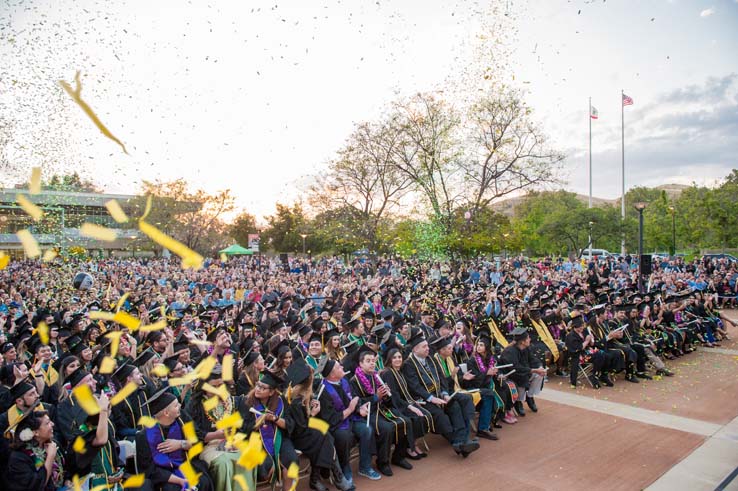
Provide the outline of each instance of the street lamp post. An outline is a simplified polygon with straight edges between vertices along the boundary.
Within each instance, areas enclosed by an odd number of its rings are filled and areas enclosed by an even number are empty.
[[[676,252],[676,244],[675,221],[675,207],[673,206],[669,206],[669,210],[671,214],[672,222],[672,241],[670,255],[675,258]]]
[[[304,256],[306,252],[306,244],[305,240],[307,236],[307,234],[303,234],[305,233],[299,235],[302,237],[302,252]]]
[[[642,263],[643,247],[643,231],[644,225],[643,216],[643,212],[647,205],[646,203],[642,202],[637,202],[634,206],[639,214],[639,233],[638,256],[638,290],[640,294],[644,293],[643,284],[643,278],[641,268]]]
[[[592,230],[594,223],[594,221],[589,221],[589,236],[588,255],[588,259],[591,263],[592,259],[592,242],[593,244]]]
[[[507,259],[507,248],[506,250],[507,245],[506,240],[509,236],[509,233],[504,233],[503,236],[503,261],[506,261]]]

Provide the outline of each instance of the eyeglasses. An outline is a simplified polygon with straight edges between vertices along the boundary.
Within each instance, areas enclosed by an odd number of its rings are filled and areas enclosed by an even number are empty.
[[[255,386],[256,389],[264,390],[268,390],[272,388],[271,387],[267,385],[261,383],[257,383]]]

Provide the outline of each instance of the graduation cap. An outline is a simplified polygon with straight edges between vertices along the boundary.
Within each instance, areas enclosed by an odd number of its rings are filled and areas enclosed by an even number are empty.
[[[305,324],[299,323],[300,326],[298,330],[299,335],[301,338],[305,336],[306,336],[313,331],[309,324]]]
[[[310,367],[302,360],[297,360],[288,367],[286,371],[286,381],[294,387],[301,384],[305,381],[310,377],[312,371]]]
[[[433,327],[436,331],[449,324],[448,320],[444,317],[442,316],[435,322]]]
[[[407,341],[407,345],[413,348],[421,343],[426,340],[422,330],[416,328],[412,328],[410,336]]]
[[[259,358],[260,354],[259,352],[254,351],[250,351],[243,357],[244,365],[246,367],[250,366]]]
[[[590,310],[591,312],[597,314],[597,315],[605,311],[606,304],[602,303],[604,304],[600,304],[593,306]]]
[[[23,397],[24,393],[25,394],[36,387],[32,384],[22,381],[13,386],[9,391],[12,402],[19,398]]]
[[[143,367],[149,361],[156,356],[155,352],[150,348],[147,348],[140,353],[132,362],[133,365],[139,368]]]
[[[15,346],[14,344],[10,342],[5,342],[0,348],[0,354],[4,354],[11,350],[15,348]]]
[[[357,318],[349,320],[347,323],[344,324],[346,328],[352,330],[358,327],[359,325],[359,319]]]
[[[173,402],[178,399],[171,392],[167,386],[150,397],[147,402],[142,405],[148,406],[151,415],[156,415],[165,409]]]
[[[179,363],[179,354],[175,354],[172,356],[168,357],[163,360],[163,364],[166,366],[169,371],[170,372],[174,371],[176,367]]]
[[[278,389],[284,386],[285,381],[279,376],[270,370],[266,370],[261,373],[260,382],[274,389]]]
[[[317,341],[321,343],[321,346],[324,341],[323,337],[325,336],[319,332],[313,332],[309,339],[308,338],[308,343],[313,343],[311,342]]]
[[[516,341],[524,339],[529,336],[528,331],[525,327],[519,326],[521,327],[516,327],[511,333],[511,334],[515,339]]]
[[[46,346],[41,340],[38,334],[33,334],[27,342],[26,344],[31,352],[35,354],[41,347]]]
[[[574,328],[582,326],[584,323],[583,316],[579,315],[571,319],[571,326]]]
[[[131,362],[125,362],[112,374],[113,378],[122,383],[124,383],[127,379],[137,367]]]
[[[392,319],[394,315],[394,311],[390,309],[381,310],[380,317],[385,320],[389,320]]]
[[[153,344],[154,342],[158,342],[161,338],[166,336],[166,333],[162,330],[156,330],[158,331],[153,331],[148,334],[146,338],[146,339],[149,344]]]
[[[77,386],[89,373],[81,367],[78,368],[67,377],[66,380],[73,388]]]
[[[452,339],[448,336],[439,336],[430,342],[430,343],[437,352],[444,348],[452,344]]]
[[[280,354],[284,354],[291,350],[289,342],[286,338],[277,343],[272,347],[270,351],[273,356],[277,358]]]
[[[326,357],[319,363],[317,371],[324,378],[328,377],[333,370],[335,366],[338,362],[336,360]]]

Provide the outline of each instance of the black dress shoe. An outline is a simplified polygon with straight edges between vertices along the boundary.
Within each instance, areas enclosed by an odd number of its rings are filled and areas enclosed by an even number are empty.
[[[389,477],[393,476],[393,472],[389,464],[383,464],[376,466],[378,467],[378,471],[382,474]]]
[[[636,376],[632,374],[628,375],[626,375],[625,380],[632,383],[640,383],[640,382]]]
[[[538,412],[537,406],[535,402],[534,398],[530,396],[526,398],[526,402],[531,411],[535,412],[534,413]]]
[[[413,468],[412,464],[411,464],[406,460],[404,458],[400,459],[393,459],[392,461],[392,465],[408,470],[412,470]]]
[[[613,383],[607,374],[604,374],[600,376],[600,381],[604,384],[609,387],[613,387],[614,385]]]
[[[493,427],[497,429],[501,429],[503,426],[497,422],[494,422],[493,425]]]
[[[480,446],[478,442],[469,441],[460,445],[459,444],[459,448],[462,453],[466,453],[469,454],[479,449]]]
[[[525,411],[523,405],[521,401],[515,401],[514,406],[515,410],[520,417],[524,417],[525,415]]]
[[[420,460],[424,457],[421,456],[421,454],[417,454],[413,456],[413,455],[408,454],[405,456],[409,459],[414,460]]]
[[[643,379],[650,380],[652,380],[652,377],[646,373],[644,372],[637,372],[636,375],[636,377]]]
[[[482,438],[490,440],[498,440],[499,438],[492,431],[488,430],[480,430],[475,434],[480,438]]]

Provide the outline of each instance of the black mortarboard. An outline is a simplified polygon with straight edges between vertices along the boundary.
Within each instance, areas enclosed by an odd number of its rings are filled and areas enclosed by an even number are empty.
[[[324,378],[329,376],[335,366],[338,362],[334,359],[324,358],[325,362],[318,367],[321,375]]]
[[[413,328],[410,336],[406,344],[412,348],[418,345],[424,341],[426,341],[425,337],[422,330],[415,328]]]
[[[574,327],[579,327],[583,325],[584,324],[583,317],[581,316],[575,316],[571,321],[571,326]]]
[[[278,389],[284,385],[284,380],[273,372],[269,370],[266,370],[261,373],[260,382],[272,388]]]
[[[32,384],[22,381],[11,387],[10,392],[11,400],[14,401],[19,398],[20,398],[35,387]]]
[[[440,317],[434,324],[433,328],[435,329],[433,330],[438,330],[448,324],[448,320],[444,317]]]
[[[277,357],[281,354],[283,354],[290,351],[290,345],[288,339],[283,339],[277,343],[272,347],[270,351],[273,356]]]
[[[440,336],[435,339],[430,342],[430,343],[436,351],[438,351],[451,344],[452,344],[452,339],[448,336]]]
[[[243,359],[244,361],[244,366],[249,366],[251,365],[257,360],[260,355],[260,353],[255,351],[249,351]]]
[[[523,339],[529,336],[528,331],[525,327],[519,326],[521,327],[517,327],[511,332],[512,336],[514,336],[516,340]]]
[[[77,335],[74,335],[68,339],[66,343],[69,350],[73,355],[77,355],[81,354],[84,350],[88,348],[88,347],[82,338]]]
[[[312,332],[312,329],[309,324],[300,324],[298,331],[300,337],[303,337],[307,335],[311,332]]]
[[[80,367],[71,374],[65,379],[71,386],[73,388],[79,384],[89,373],[81,367]]]
[[[133,363],[129,362],[125,362],[113,373],[112,377],[121,382],[125,382],[128,376],[130,376],[133,371],[137,368]]]
[[[308,341],[310,343],[316,341],[323,343],[323,334],[322,334],[319,332],[313,332]]]
[[[349,321],[344,324],[346,328],[352,330],[359,326],[359,319],[357,318]]]
[[[286,381],[293,386],[296,386],[302,383],[310,377],[311,373],[311,368],[302,360],[297,360],[288,367],[286,371]]]
[[[147,348],[138,355],[132,362],[133,365],[140,368],[142,367],[155,356],[154,352],[151,348]]]
[[[165,359],[164,359],[163,363],[171,373],[174,370],[179,362],[179,354],[175,354],[175,355],[169,357]]]
[[[143,405],[147,405],[149,409],[151,415],[155,415],[165,409],[173,402],[178,399],[170,392],[169,387],[165,387],[165,388],[159,391],[149,398],[147,402]]]
[[[394,311],[390,309],[386,309],[381,312],[380,317],[385,320],[387,320],[391,319],[394,315]]]

